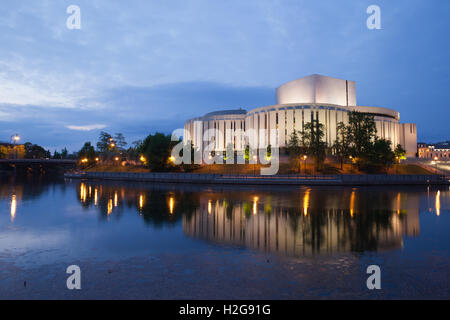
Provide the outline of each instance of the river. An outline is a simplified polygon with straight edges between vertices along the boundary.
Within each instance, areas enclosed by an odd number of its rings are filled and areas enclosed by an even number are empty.
[[[23,179],[4,177],[0,179],[0,299],[7,299],[310,299],[327,299],[450,298],[450,187],[261,187],[161,184],[103,181],[57,180],[38,177]],[[381,271],[381,290],[369,290],[365,282],[370,275],[366,273],[368,265],[378,265]],[[81,290],[68,290],[66,268],[75,264],[81,269]]]

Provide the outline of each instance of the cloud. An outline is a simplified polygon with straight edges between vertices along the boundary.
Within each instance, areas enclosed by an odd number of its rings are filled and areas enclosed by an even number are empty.
[[[71,130],[84,131],[90,131],[98,129],[102,129],[106,128],[106,125],[100,124],[93,124],[91,125],[83,125],[85,126],[69,125],[65,127],[69,129]]]
[[[113,131],[127,133],[129,139],[140,138],[156,130],[168,132],[183,125],[186,119],[220,109],[241,107],[245,109],[274,103],[274,88],[284,82],[310,74],[317,73],[357,81],[358,100],[361,104],[385,106],[401,111],[403,121],[419,122],[419,136],[447,138],[445,101],[449,101],[450,67],[448,61],[449,41],[434,41],[440,31],[449,29],[450,21],[445,15],[450,3],[429,7],[424,1],[404,0],[383,3],[382,8],[382,31],[371,31],[366,28],[366,9],[370,2],[347,0],[338,1],[256,0],[240,1],[172,0],[166,2],[135,0],[132,7],[121,1],[77,0],[81,10],[82,30],[66,29],[66,7],[72,3],[65,1],[5,2],[0,13],[0,141],[17,132],[34,142],[52,148],[68,146],[77,149],[87,140],[97,139],[100,128],[92,126],[102,124]],[[424,114],[422,106],[430,106]]]

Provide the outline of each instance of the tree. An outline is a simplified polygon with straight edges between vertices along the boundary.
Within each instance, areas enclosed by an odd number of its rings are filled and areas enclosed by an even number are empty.
[[[61,159],[66,159],[68,156],[68,151],[66,147],[64,147],[61,151]]]
[[[234,147],[232,143],[228,143],[226,147],[226,150],[224,156],[224,160],[227,161],[229,156],[230,157],[233,158],[233,162],[234,160]]]
[[[122,133],[116,133],[113,139],[115,143],[116,147],[119,151],[125,151],[125,147],[127,146],[127,142],[126,142],[125,138]]]
[[[78,153],[78,159],[84,164],[92,164],[96,162],[96,160],[95,160],[97,155],[94,148],[91,144],[91,142],[86,142],[83,146]]]
[[[171,163],[170,158],[171,151],[173,147],[177,142],[171,141],[171,136],[156,132],[154,135],[148,135],[144,140],[142,144],[139,149],[139,152],[143,154],[147,160],[147,166],[153,171],[166,171],[173,167]]]
[[[369,161],[363,164],[366,171],[373,171],[377,172],[380,171],[384,171],[393,164],[395,156],[394,152],[392,151],[391,142],[390,140],[376,138],[373,144],[373,147],[370,153]]]
[[[246,145],[244,153],[244,159],[245,161],[249,161],[250,157],[250,146],[248,145]]]
[[[45,150],[45,149],[38,145],[30,143],[31,142],[27,142],[23,145],[25,149],[25,158],[30,159],[39,159],[46,158],[50,157],[49,152]]]
[[[113,143],[113,139],[111,135],[108,133],[104,131],[101,131],[99,136],[99,140],[97,143],[97,150],[101,153],[107,153],[115,148],[115,144]]]
[[[267,159],[271,159],[272,154],[271,145],[270,143],[267,147],[266,152],[266,157]]]
[[[127,153],[127,158],[131,160],[137,161],[141,158],[140,157],[139,149],[142,143],[142,140],[138,140],[133,142],[132,142],[131,146],[128,148]]]
[[[300,172],[301,168],[300,169],[301,164],[302,148],[296,129],[295,131],[294,129],[289,138],[289,141],[287,146],[287,150],[290,158],[291,164],[295,167],[297,167],[299,172]]]
[[[350,132],[349,128],[342,122],[337,123],[337,134],[336,139],[332,146],[332,151],[333,149],[334,153],[339,161],[341,170],[343,169],[343,166],[344,160],[350,156],[350,140],[351,142]]]
[[[359,159],[363,159],[368,158],[372,150],[374,141],[375,141],[377,132],[374,117],[375,116],[366,114],[359,112],[353,111],[349,113],[349,122],[347,127],[349,138],[350,152],[352,156]]]
[[[315,170],[321,170],[326,156],[327,144],[323,141],[324,133],[323,125],[317,119],[312,122],[307,123],[304,125],[304,129],[302,133],[302,143],[307,155],[311,156],[314,160],[314,164]]]
[[[400,164],[400,160],[406,159],[405,158],[406,154],[406,150],[403,148],[401,144],[397,144],[397,145],[394,151],[395,157],[398,163],[399,162]]]

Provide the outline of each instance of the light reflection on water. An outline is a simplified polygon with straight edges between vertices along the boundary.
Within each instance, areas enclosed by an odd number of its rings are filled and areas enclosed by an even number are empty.
[[[236,188],[227,187],[159,185],[146,184],[90,181],[62,181],[58,182],[34,181],[3,181],[0,187],[0,202],[8,205],[9,220],[7,224],[1,215],[1,232],[8,230],[8,237],[12,236],[10,225],[20,226],[17,236],[24,230],[31,232],[38,238],[50,229],[60,234],[69,230],[72,244],[77,242],[80,250],[108,246],[109,250],[116,245],[132,253],[140,247],[151,251],[158,241],[158,237],[166,237],[165,250],[194,245],[188,239],[205,243],[232,246],[285,256],[296,257],[323,254],[359,252],[380,252],[401,249],[404,245],[404,237],[420,238],[421,214],[431,214],[437,217],[449,209],[450,195],[448,188],[339,188],[307,187],[294,189]],[[89,212],[88,217],[82,218],[50,212],[66,212],[70,206],[71,211]],[[63,241],[52,241],[54,250],[63,249],[69,245]],[[107,228],[105,223],[118,223],[118,228]],[[35,245],[45,247],[45,240]],[[0,252],[6,248],[0,246]]]

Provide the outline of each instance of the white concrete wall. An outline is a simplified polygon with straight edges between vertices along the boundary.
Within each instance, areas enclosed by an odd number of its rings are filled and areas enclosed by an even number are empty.
[[[355,82],[346,80],[329,77],[316,74],[288,82],[284,84],[276,89],[277,104],[311,103],[326,104],[333,104],[345,106],[356,106],[356,86]]]

